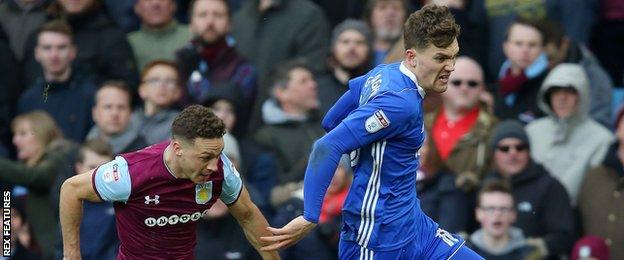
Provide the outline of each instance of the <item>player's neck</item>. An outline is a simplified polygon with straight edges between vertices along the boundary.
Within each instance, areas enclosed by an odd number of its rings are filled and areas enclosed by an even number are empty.
[[[172,149],[171,144],[166,147],[163,156],[164,158],[164,162],[165,166],[171,175],[178,179],[184,178],[182,171],[176,161],[174,157],[175,156]]]

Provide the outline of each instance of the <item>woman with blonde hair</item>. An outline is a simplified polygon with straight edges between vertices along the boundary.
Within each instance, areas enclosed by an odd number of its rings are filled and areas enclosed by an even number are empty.
[[[35,111],[19,115],[13,119],[11,126],[13,133],[13,143],[16,147],[18,162],[0,158],[0,182],[26,187],[28,191],[26,206],[26,213],[29,217],[35,238],[41,248],[43,259],[52,259],[54,254],[54,246],[56,242],[58,223],[58,207],[53,198],[59,198],[53,194],[55,192],[54,185],[58,176],[63,173],[67,165],[66,156],[71,146],[63,137],[62,133],[54,120],[49,114],[43,111]]]

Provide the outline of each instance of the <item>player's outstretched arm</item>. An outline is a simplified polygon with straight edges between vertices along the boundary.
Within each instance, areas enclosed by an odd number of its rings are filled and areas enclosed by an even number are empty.
[[[66,180],[61,187],[59,207],[60,215],[60,222],[62,230],[63,246],[63,259],[81,259],[80,251],[79,232],[80,225],[82,218],[82,200],[97,202],[101,201],[92,187],[91,178],[93,170],[85,173],[74,176]]]
[[[271,234],[267,228],[269,226],[267,221],[255,204],[251,200],[248,192],[245,187],[242,187],[241,193],[237,201],[232,204],[228,205],[230,213],[236,218],[243,230],[248,240],[260,254],[263,259],[279,259],[279,255],[277,251],[273,250],[264,251],[260,249],[268,243],[260,241],[260,236],[270,236]]]

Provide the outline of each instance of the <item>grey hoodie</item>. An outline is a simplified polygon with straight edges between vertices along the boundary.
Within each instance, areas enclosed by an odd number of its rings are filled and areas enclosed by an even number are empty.
[[[491,255],[496,256],[505,256],[514,253],[514,251],[518,250],[527,246],[525,237],[520,229],[515,227],[510,227],[509,232],[510,238],[508,243],[502,249],[496,250],[489,248],[484,239],[484,232],[482,228],[474,232],[470,237],[470,241],[474,246],[478,247],[480,251],[483,251]]]
[[[538,94],[538,106],[549,116],[533,121],[525,127],[530,140],[532,158],[541,164],[564,185],[572,200],[572,204],[575,205],[579,189],[585,173],[589,168],[599,165],[603,160],[609,146],[614,140],[613,134],[606,128],[589,117],[589,83],[584,70],[579,64],[563,63],[554,68],[545,79]],[[577,111],[568,118],[562,119],[557,117],[546,100],[548,92],[552,87],[570,87],[575,89],[579,96]]]
[[[307,116],[299,116],[286,114],[279,105],[275,99],[267,99],[262,106],[262,116],[264,123],[269,125],[278,124],[284,123],[289,121],[304,122],[308,119]]]

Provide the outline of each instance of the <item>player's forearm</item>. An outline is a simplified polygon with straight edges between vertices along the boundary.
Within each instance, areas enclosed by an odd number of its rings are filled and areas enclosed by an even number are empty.
[[[82,201],[76,194],[75,186],[72,182],[66,181],[62,186],[60,194],[59,212],[60,214],[60,222],[62,230],[63,246],[63,251],[64,259],[80,259],[80,253],[79,230],[82,217]]]
[[[266,229],[269,225],[267,221],[260,211],[256,206],[252,204],[250,206],[248,215],[244,218],[239,219],[240,224],[244,231],[245,235],[254,248],[259,252],[263,259],[279,259],[279,255],[277,251],[270,251],[268,252],[259,249],[267,243],[260,241],[260,236],[269,236],[273,235]]]
[[[317,224],[321,208],[326,191],[332,179],[342,154],[347,153],[354,149],[359,145],[353,135],[344,124],[340,124],[329,133],[317,141],[314,145],[306,171],[304,179],[304,218],[308,221]]]

